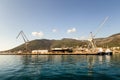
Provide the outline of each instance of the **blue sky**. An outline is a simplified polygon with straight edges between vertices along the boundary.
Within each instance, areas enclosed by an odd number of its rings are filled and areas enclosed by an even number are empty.
[[[55,39],[70,38],[74,38],[83,39],[88,37],[90,32],[93,31],[91,32],[95,33],[97,29],[102,22],[105,18],[107,16],[109,16],[109,18],[105,24],[103,26],[101,30],[96,36],[97,37],[107,37],[115,33],[119,33],[120,31],[120,5],[120,0],[0,0],[0,46],[0,50],[4,50],[12,48],[23,43],[25,43],[24,42],[20,36],[19,39],[16,39],[16,37],[22,29],[27,36],[29,40],[40,39],[44,39],[42,38],[49,39]]]

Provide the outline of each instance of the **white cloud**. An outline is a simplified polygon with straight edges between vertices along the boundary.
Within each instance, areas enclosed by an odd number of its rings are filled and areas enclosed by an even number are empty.
[[[79,37],[74,38],[72,39],[81,40],[86,40],[88,39],[84,36]]]
[[[38,37],[43,37],[44,33],[42,32],[32,32],[32,35]]]
[[[86,40],[87,38],[84,36],[82,36],[78,39],[82,40]]]
[[[53,29],[52,32],[54,32],[54,33],[58,31],[55,29]]]
[[[76,32],[76,28],[71,28],[73,29],[69,29],[68,28],[67,33],[72,33]]]

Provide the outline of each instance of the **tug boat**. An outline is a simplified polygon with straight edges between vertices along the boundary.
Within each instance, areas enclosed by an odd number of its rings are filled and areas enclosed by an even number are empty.
[[[99,48],[97,54],[100,55],[112,55],[113,53],[108,47],[104,52],[102,48]]]
[[[105,55],[105,53],[102,48],[99,48],[97,54],[100,55]]]
[[[109,49],[107,48],[105,52],[106,55],[112,55],[114,53]]]

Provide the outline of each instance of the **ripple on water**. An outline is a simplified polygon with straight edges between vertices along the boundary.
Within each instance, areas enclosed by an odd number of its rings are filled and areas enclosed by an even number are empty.
[[[119,80],[120,78],[120,64],[119,66],[120,57],[112,56],[95,56],[91,55],[87,56],[83,55],[41,55],[33,56],[35,55],[27,56],[21,56],[23,55],[17,56],[11,55],[9,56],[0,56],[0,58],[3,60],[0,60],[0,80]]]

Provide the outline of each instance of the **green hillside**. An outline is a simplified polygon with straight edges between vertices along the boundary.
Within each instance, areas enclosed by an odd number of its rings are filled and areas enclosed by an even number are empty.
[[[51,46],[52,48],[59,47],[73,47],[86,45],[86,42],[78,40],[73,39],[69,39],[65,38],[61,40],[54,40],[52,45]]]
[[[116,47],[120,46],[120,33],[116,34],[115,34],[111,36],[106,38],[96,39],[97,46],[108,47],[106,46],[112,47]]]
[[[56,48],[65,47],[73,47],[85,45],[87,43],[85,41],[81,41],[73,39],[69,39],[65,38],[67,39],[57,40],[52,40],[42,39],[38,40],[37,38],[37,40],[33,40],[27,43],[29,44],[27,46],[28,50],[32,51],[31,50],[43,49],[46,49],[51,50],[49,49],[54,48],[58,47]],[[13,51],[26,50],[26,45],[24,44],[21,45],[10,50]]]
[[[28,43],[27,47],[29,51],[30,50],[43,49],[48,49],[49,50],[51,46],[53,41],[51,40],[44,39],[40,40],[36,39],[38,40],[33,40],[29,42]],[[21,45],[10,50],[13,51],[26,50],[26,45],[24,44]]]

